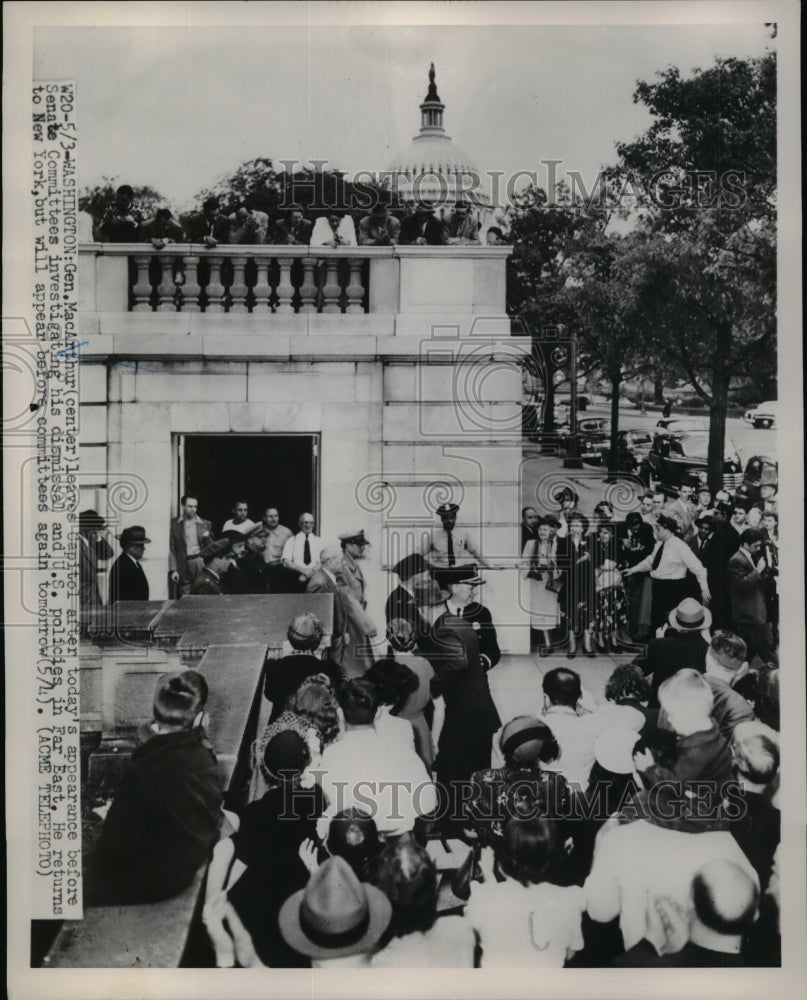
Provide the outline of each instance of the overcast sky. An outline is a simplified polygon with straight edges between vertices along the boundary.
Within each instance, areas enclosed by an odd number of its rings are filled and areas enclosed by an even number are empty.
[[[775,44],[762,26],[523,27],[179,28],[38,28],[35,34],[34,77],[77,80],[80,143],[79,168],[82,186],[98,183],[104,175],[156,188],[178,209],[190,207],[197,192],[246,160],[260,156],[307,161],[315,157],[348,172],[384,169],[418,131],[429,63],[435,61],[439,94],[446,106],[445,129],[471,156],[481,171],[537,170],[545,178],[541,160],[555,159],[593,179],[600,166],[615,161],[614,142],[631,139],[650,123],[648,112],[631,101],[636,79],[652,79],[656,71],[675,64],[686,75],[712,64],[716,56],[756,57]]]

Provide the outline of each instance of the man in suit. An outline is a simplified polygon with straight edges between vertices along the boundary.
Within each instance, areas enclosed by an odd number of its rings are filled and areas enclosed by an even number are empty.
[[[266,242],[269,224],[269,218],[266,213],[256,209],[246,202],[242,201],[233,213],[227,217],[230,225],[229,240],[230,244],[247,245],[258,245]]]
[[[400,245],[443,245],[446,241],[444,224],[433,215],[434,206],[430,203],[420,202],[417,206],[414,214],[406,217],[402,222],[399,237]]]
[[[756,528],[747,528],[741,533],[739,550],[728,561],[728,577],[734,630],[747,643],[749,663],[758,655],[763,663],[778,664],[777,652],[767,614],[767,596],[776,583],[773,574],[762,555],[763,533]]]
[[[348,632],[348,616],[345,604],[347,585],[340,586],[338,578],[343,568],[343,556],[341,548],[334,546],[327,546],[319,553],[319,564],[310,575],[306,587],[306,593],[330,593],[333,597],[333,625],[329,658],[341,667],[345,657],[345,647],[349,641]]]
[[[229,239],[229,223],[227,218],[219,212],[219,200],[215,197],[210,197],[204,201],[201,212],[192,214],[184,218],[183,225],[189,241],[193,243],[202,243],[209,249],[216,247],[220,243],[227,243]]]
[[[182,226],[173,219],[173,215],[169,209],[163,208],[157,210],[155,217],[144,222],[140,228],[139,237],[142,242],[150,241],[156,249],[163,249],[167,244],[184,242],[186,238]]]
[[[422,653],[430,633],[430,624],[422,614],[416,596],[417,589],[422,590],[432,582],[428,567],[422,555],[414,553],[405,557],[392,567],[392,571],[397,574],[400,582],[390,593],[385,606],[385,617],[388,624],[395,619],[403,619],[411,625],[417,646]]]
[[[457,201],[446,229],[446,243],[450,245],[480,245],[479,230],[476,220],[469,213],[469,205],[463,201]]]
[[[371,213],[361,219],[359,225],[358,241],[360,246],[392,246],[397,244],[399,240],[401,225],[397,219],[390,215],[386,204],[380,202],[373,206]]]
[[[79,513],[79,600],[80,610],[87,611],[103,605],[98,582],[99,560],[105,560],[113,556],[113,550],[101,533],[106,527],[104,519],[94,510],[89,509]]]
[[[711,606],[715,627],[722,628],[730,628],[732,624],[731,604],[728,581],[727,566],[729,560],[739,547],[739,535],[728,523],[734,507],[727,501],[719,500],[712,513],[713,521],[713,530],[706,549],[707,561],[703,563],[707,568],[707,575],[712,596]]]
[[[339,535],[343,558],[341,577],[354,599],[346,601],[346,610],[348,614],[348,631],[350,639],[346,653],[345,670],[348,675],[361,675],[372,665],[374,658],[371,641],[377,634],[376,627],[366,612],[367,605],[364,577],[358,560],[363,558],[365,549],[369,544],[362,529],[348,531]]]
[[[520,548],[519,552],[523,554],[525,547],[529,541],[534,541],[537,537],[537,525],[539,518],[538,511],[533,507],[527,506],[522,509]]]
[[[440,571],[437,583],[449,591],[445,612],[438,617],[433,626],[428,657],[435,671],[431,684],[432,697],[444,697],[445,716],[440,735],[435,769],[437,781],[447,798],[449,807],[443,827],[445,832],[456,832],[463,827],[461,785],[469,780],[473,772],[490,766],[493,734],[498,730],[501,722],[490,692],[487,673],[499,660],[500,655],[495,628],[488,610],[473,600],[474,588],[482,583],[472,567]]]
[[[200,552],[211,538],[212,527],[211,522],[198,516],[198,500],[193,494],[184,494],[180,499],[182,514],[171,522],[169,538],[169,573],[171,581],[178,586],[180,597],[188,594],[202,569],[203,564]]]
[[[138,524],[124,529],[119,538],[120,544],[123,551],[113,564],[110,573],[110,587],[109,600],[111,604],[121,601],[147,601],[149,597],[149,584],[141,564],[146,545],[151,541],[146,535],[145,528]]]
[[[227,592],[222,579],[230,566],[232,559],[232,545],[228,538],[215,541],[210,541],[202,549],[200,553],[204,564],[203,568],[197,577],[190,592],[192,596],[207,595],[220,595]]]
[[[275,245],[309,245],[312,232],[312,223],[305,219],[302,211],[298,206],[289,210],[286,220],[277,222],[272,233],[272,240]]]
[[[714,520],[711,514],[701,513],[696,517],[694,525],[696,532],[687,542],[690,548],[707,569],[707,578],[710,574],[709,569],[708,557],[709,551],[709,541],[712,536],[714,528]]]

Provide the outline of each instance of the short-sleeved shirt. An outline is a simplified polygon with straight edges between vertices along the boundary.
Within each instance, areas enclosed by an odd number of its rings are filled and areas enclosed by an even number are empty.
[[[265,545],[263,551],[263,559],[267,565],[276,565],[280,563],[285,543],[294,536],[290,529],[283,525],[278,524],[275,528],[269,529],[264,526],[254,533],[254,537],[265,539]]]
[[[250,519],[249,518],[239,523],[235,523],[233,519],[227,520],[222,527],[222,533],[229,531],[237,531],[245,535],[249,534],[257,525]]]

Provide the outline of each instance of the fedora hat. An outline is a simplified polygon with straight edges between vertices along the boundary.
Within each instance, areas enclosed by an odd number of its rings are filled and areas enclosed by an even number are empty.
[[[682,631],[704,630],[710,627],[712,620],[711,612],[693,598],[685,598],[670,614],[668,620],[670,625],[677,630]]]
[[[296,892],[281,906],[278,921],[282,936],[291,947],[302,954],[315,959],[325,959],[350,956],[370,951],[382,936],[390,922],[392,910],[389,900],[377,887],[360,881],[346,860],[338,856],[328,859],[313,873],[305,889]]]
[[[392,567],[392,571],[398,575],[401,580],[405,581],[416,575],[421,573],[429,568],[424,558],[418,553],[413,553],[403,558]]]
[[[79,513],[79,531],[100,531],[106,528],[106,524],[104,518],[99,515],[94,509],[88,509]]]
[[[149,543],[152,541],[146,535],[145,527],[138,525],[125,528],[118,536],[121,547],[125,548],[127,546],[134,543]]]

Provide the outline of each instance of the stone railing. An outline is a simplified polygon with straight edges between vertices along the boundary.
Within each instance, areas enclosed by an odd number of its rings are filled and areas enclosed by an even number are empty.
[[[146,244],[119,244],[97,243],[80,247],[81,310],[84,314],[133,313],[276,314],[453,313],[505,315],[505,266],[510,247],[373,247],[229,246],[210,249],[198,244],[170,245],[159,251]]]

